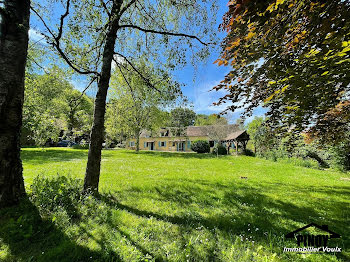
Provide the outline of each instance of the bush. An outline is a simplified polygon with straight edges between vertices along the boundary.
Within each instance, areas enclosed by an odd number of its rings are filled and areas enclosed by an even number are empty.
[[[350,142],[343,142],[335,146],[331,147],[330,151],[332,156],[331,159],[331,166],[335,168],[344,172],[349,171],[350,169]]]
[[[72,148],[75,149],[89,149],[89,144],[76,144],[78,145],[73,145]]]
[[[82,180],[64,176],[59,176],[51,177],[47,178],[41,175],[40,175],[35,178],[31,187],[31,193],[30,197],[33,203],[37,206],[44,211],[48,213],[55,212],[61,210],[65,210],[65,213],[70,217],[76,217],[76,209],[77,203],[81,201]]]
[[[213,151],[212,153],[216,155],[225,155],[227,154],[227,150],[222,144],[218,143],[214,146]]]
[[[210,151],[210,146],[208,141],[202,140],[196,140],[198,141],[194,141],[191,145],[191,150],[195,151],[193,152],[202,153],[209,153]]]
[[[243,151],[243,155],[249,156],[253,156],[254,158],[255,154],[252,150],[248,149],[246,149]]]

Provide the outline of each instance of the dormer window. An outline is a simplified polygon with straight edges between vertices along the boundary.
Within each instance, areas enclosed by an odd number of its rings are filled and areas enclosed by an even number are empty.
[[[161,138],[162,137],[166,137],[169,136],[169,131],[167,130],[160,133]]]

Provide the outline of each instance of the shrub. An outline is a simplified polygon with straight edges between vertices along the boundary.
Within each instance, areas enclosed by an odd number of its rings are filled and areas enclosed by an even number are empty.
[[[89,144],[76,144],[78,145],[73,145],[72,148],[75,149],[89,149]]]
[[[48,213],[63,210],[65,210],[65,213],[70,217],[76,216],[76,207],[81,198],[82,180],[70,177],[62,176],[56,175],[58,176],[47,178],[39,174],[34,180],[31,186],[31,199],[36,206]]]
[[[332,147],[331,147],[330,151],[332,156],[331,159],[331,166],[335,168],[345,172],[350,170],[350,142],[343,142],[339,144]]]
[[[245,149],[243,152],[244,155],[249,156],[255,156],[255,154],[252,150],[248,149]]]
[[[214,146],[213,151],[212,153],[216,155],[225,155],[227,154],[227,150],[222,144],[218,143]]]
[[[210,151],[210,146],[208,141],[202,140],[196,140],[198,141],[194,141],[191,145],[191,150],[195,151],[193,152],[202,153],[209,153]]]

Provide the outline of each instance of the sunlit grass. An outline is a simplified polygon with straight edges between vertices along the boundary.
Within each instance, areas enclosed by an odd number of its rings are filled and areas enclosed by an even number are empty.
[[[63,211],[46,216],[48,228],[36,244],[28,240],[12,241],[10,226],[16,222],[11,222],[10,217],[18,217],[21,209],[10,209],[6,218],[0,220],[5,229],[0,231],[0,260],[20,260],[27,261],[25,257],[32,257],[33,261],[83,261],[90,260],[125,261],[165,260],[174,261],[280,261],[348,261],[349,257],[349,198],[350,192],[349,181],[339,179],[350,175],[329,170],[325,171],[294,166],[287,163],[277,163],[256,158],[240,156],[226,156],[218,158],[211,155],[204,155],[180,153],[135,152],[124,150],[107,150],[103,152],[100,186],[101,196],[96,200],[92,199],[77,207],[80,219],[70,219]],[[84,176],[87,154],[87,150],[61,149],[24,149],[22,153],[26,188],[30,193],[30,185],[38,174],[49,177],[59,174],[80,178]],[[314,254],[306,255],[283,253],[283,246],[295,246],[294,242],[284,240],[285,234],[311,222],[328,225],[330,229],[342,235],[340,240],[331,240],[330,245],[342,247],[343,253],[336,255]],[[29,214],[35,213],[36,207],[31,207]]]

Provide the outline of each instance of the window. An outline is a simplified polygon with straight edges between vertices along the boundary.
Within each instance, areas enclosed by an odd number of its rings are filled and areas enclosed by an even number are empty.
[[[129,144],[130,148],[131,147],[135,146],[135,142],[134,141],[130,141]]]
[[[165,147],[166,146],[166,142],[165,141],[161,141],[160,143],[159,141],[159,147]]]
[[[176,146],[176,142],[172,142],[172,146],[175,147]]]

